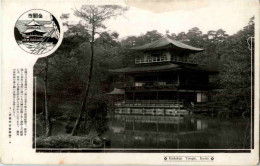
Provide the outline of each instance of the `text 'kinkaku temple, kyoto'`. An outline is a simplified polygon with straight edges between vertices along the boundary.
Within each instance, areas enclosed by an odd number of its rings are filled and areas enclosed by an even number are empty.
[[[123,76],[124,80],[117,83],[117,87],[108,95],[117,96],[117,102],[115,102],[115,113],[118,114],[155,115],[162,116],[184,116],[190,113],[187,108],[192,106],[210,101],[210,97],[208,93],[215,88],[210,83],[210,77],[216,75],[217,71],[198,64],[191,60],[189,55],[198,53],[204,50],[201,48],[196,48],[172,39],[166,35],[160,39],[144,45],[132,48],[137,54],[135,57],[135,66],[120,69],[110,70],[110,72]],[[121,95],[121,100],[119,99]]]

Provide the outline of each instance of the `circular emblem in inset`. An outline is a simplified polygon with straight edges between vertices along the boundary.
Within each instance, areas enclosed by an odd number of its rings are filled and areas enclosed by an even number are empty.
[[[52,53],[57,49],[61,42],[62,38],[61,27],[59,24],[58,20],[50,13],[44,10],[38,9],[34,9],[26,12],[20,16],[16,22],[14,30],[14,33],[15,39],[20,48],[21,48],[28,53],[41,56],[46,56],[51,54]]]

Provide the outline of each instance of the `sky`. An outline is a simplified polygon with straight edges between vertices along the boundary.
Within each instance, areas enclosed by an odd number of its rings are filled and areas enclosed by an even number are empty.
[[[197,27],[204,33],[210,30],[216,30],[221,29],[225,30],[227,34],[231,35],[236,33],[248,24],[250,18],[254,15],[254,11],[258,4],[256,0],[180,0],[162,0],[158,1],[152,0],[125,0],[124,2],[130,9],[122,16],[115,18],[113,18],[105,22],[108,30],[118,32],[121,39],[128,36],[144,34],[148,31],[157,30],[164,35],[168,29],[170,33],[175,33],[186,32],[193,27]],[[77,8],[79,9],[82,4],[78,3],[66,4],[63,7],[64,13],[70,13],[70,21],[75,23],[80,20],[74,16],[72,8]]]

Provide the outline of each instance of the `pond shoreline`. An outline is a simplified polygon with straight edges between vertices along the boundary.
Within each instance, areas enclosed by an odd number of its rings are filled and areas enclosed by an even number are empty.
[[[107,124],[109,128],[103,136],[98,136],[97,132],[92,129],[90,134],[82,136],[70,136],[70,134],[66,132],[66,124],[68,124],[70,120],[56,120],[52,121],[53,125],[52,136],[48,138],[43,136],[44,130],[44,125],[39,126],[43,121],[37,123],[37,129],[36,148],[51,148],[55,147],[64,148],[94,148],[103,147],[104,142],[100,141],[100,138],[106,137],[106,141],[110,144],[105,148],[138,148],[136,149],[149,148],[179,149],[188,148],[202,148],[207,149],[212,148],[217,149],[221,148],[225,149],[238,148],[244,149],[249,147],[250,139],[250,131],[246,129],[250,126],[250,119],[239,118],[239,119],[211,117],[203,115],[193,115],[186,117],[180,117],[180,119],[176,121],[167,123],[168,124],[161,123],[157,124],[153,122],[149,123],[146,123],[134,121],[130,121],[122,117],[116,120],[110,118]],[[93,140],[99,140],[97,144],[93,145]]]

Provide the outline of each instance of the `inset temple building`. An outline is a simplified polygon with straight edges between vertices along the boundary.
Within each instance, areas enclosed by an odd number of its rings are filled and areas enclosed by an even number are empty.
[[[53,49],[54,49],[58,42],[60,38],[60,27],[58,22],[56,18],[50,13],[44,10],[36,9],[32,9],[34,10],[30,10],[23,14],[19,17],[15,24],[14,31],[14,36],[16,41],[20,48],[28,53],[38,55],[47,53]]]
[[[22,33],[23,39],[21,40],[26,41],[31,41],[29,42],[36,41],[43,41],[44,39],[44,33],[45,35],[46,31],[42,30],[43,25],[42,25],[38,23],[34,20],[33,20],[27,24],[26,25],[26,30],[23,32]]]

